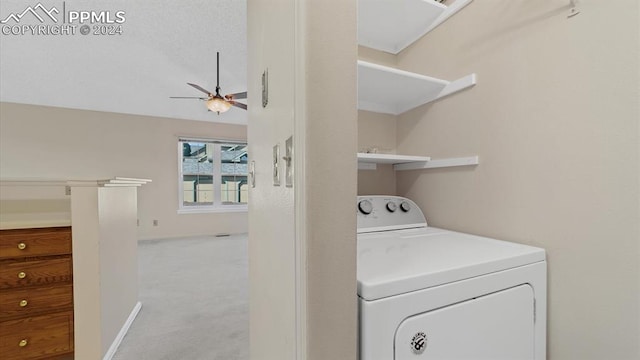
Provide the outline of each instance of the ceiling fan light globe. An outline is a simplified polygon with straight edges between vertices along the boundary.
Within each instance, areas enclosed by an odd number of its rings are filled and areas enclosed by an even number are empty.
[[[231,108],[232,105],[228,102],[221,98],[215,97],[206,101],[206,105],[209,110],[219,113],[223,113],[227,111]]]

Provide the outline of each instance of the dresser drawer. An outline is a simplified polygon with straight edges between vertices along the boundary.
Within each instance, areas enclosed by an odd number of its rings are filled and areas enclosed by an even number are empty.
[[[0,259],[41,256],[70,254],[72,249],[71,227],[55,227],[53,228],[0,230]]]
[[[0,264],[0,289],[17,288],[28,286],[41,285],[64,282],[70,282],[72,279],[72,262],[70,257],[65,258],[58,258],[54,259],[7,263]]]
[[[8,290],[0,291],[0,321],[10,317],[25,316],[46,312],[58,311],[62,309],[71,309],[73,305],[73,286],[69,284],[67,285],[58,285],[54,287],[40,287]]]
[[[28,359],[40,359],[62,354],[67,353],[73,350],[73,317],[72,312],[59,313],[34,317],[26,319],[12,320],[0,322],[0,353],[3,359],[9,360]]]

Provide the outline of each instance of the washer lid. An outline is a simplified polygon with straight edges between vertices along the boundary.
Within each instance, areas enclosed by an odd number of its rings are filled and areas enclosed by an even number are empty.
[[[544,249],[472,235],[428,227],[427,228],[363,234],[358,235],[358,262],[357,267],[358,295],[365,300],[373,300],[427,288],[546,260]]]

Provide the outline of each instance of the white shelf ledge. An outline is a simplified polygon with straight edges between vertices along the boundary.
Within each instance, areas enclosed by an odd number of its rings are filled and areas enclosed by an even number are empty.
[[[152,180],[148,179],[129,178],[121,177],[113,177],[115,178],[100,180],[72,180],[67,182],[68,187],[69,186],[84,187],[82,186],[93,187],[95,186],[100,187],[139,187],[145,184],[152,182]]]
[[[358,0],[358,44],[394,54],[398,53],[445,21],[470,3],[473,0],[457,0],[447,6],[431,0]]]
[[[388,154],[357,153],[358,163],[358,170],[377,170],[377,164],[392,164],[395,171],[412,170],[464,166],[471,166],[479,164],[479,157],[475,156],[454,158],[434,159],[429,158],[431,157]]]
[[[383,164],[398,164],[416,162],[422,162],[429,161],[431,157],[417,156],[403,155],[389,154],[367,153],[358,153],[357,156],[359,162],[363,162]]]
[[[115,178],[100,180],[74,180],[52,179],[26,178],[6,178],[0,179],[0,186],[65,186],[69,185],[76,186],[98,186],[103,187],[126,186],[134,186],[138,187],[153,181],[151,179],[146,179],[119,177],[113,177]]]
[[[362,110],[398,115],[419,106],[452,94],[470,87],[476,85],[476,75],[472,74],[452,82],[388,67],[363,61],[358,61],[358,108]]]
[[[0,186],[37,186],[41,187],[46,186],[64,186],[67,184],[67,180],[61,179],[55,179],[33,178],[2,178],[0,181]]]
[[[357,153],[358,163],[358,170],[374,170],[377,168],[377,164],[390,164],[394,165],[413,163],[424,163],[430,160],[430,157],[389,154],[365,153]]]
[[[471,166],[479,164],[479,156],[472,156],[470,157],[450,158],[429,160],[428,162],[424,163],[410,163],[398,164],[394,165],[394,170],[398,171],[405,170],[429,169],[434,168],[440,168],[462,166]]]

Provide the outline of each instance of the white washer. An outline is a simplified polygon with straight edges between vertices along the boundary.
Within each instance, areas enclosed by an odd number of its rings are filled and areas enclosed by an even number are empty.
[[[359,356],[361,360],[542,360],[546,358],[546,262],[544,249],[430,227],[419,207],[409,199],[392,196],[360,196],[358,200],[358,259],[357,270],[359,305]]]

